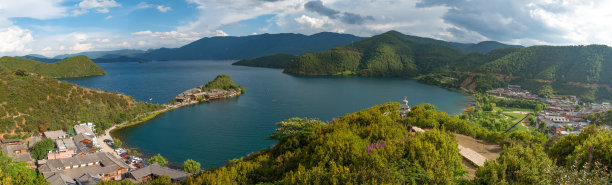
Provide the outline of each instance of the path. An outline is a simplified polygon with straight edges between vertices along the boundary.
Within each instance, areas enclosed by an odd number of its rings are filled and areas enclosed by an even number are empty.
[[[502,149],[499,145],[495,143],[478,140],[469,136],[464,135],[460,134],[455,134],[460,152],[463,157],[463,162],[466,167],[468,174],[466,174],[466,178],[470,179],[474,178],[476,169],[480,166],[483,165],[486,160],[493,160],[497,159],[502,151]],[[479,165],[475,166],[474,164]]]

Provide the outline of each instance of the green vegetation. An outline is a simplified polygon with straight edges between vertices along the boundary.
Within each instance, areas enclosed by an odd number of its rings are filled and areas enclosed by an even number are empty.
[[[0,58],[0,72],[4,71],[8,71],[23,70],[27,72],[33,73],[37,73],[42,75],[54,78],[65,78],[80,77],[104,75],[107,73],[99,67],[92,61],[85,56],[81,55],[67,58],[61,61],[53,63],[47,63],[31,60],[20,58],[9,57],[7,56]]]
[[[287,184],[402,184],[406,183],[425,184],[446,184],[453,183],[460,179],[464,172],[456,142],[453,134],[443,130],[434,129],[426,133],[418,134],[408,131],[399,114],[399,103],[389,103],[346,115],[328,124],[315,119],[299,118],[294,118],[278,123],[279,128],[270,136],[280,142],[270,149],[265,149],[250,155],[245,158],[233,160],[227,165],[213,170],[207,171],[187,180],[184,184],[251,184],[264,183]]]
[[[161,166],[165,166],[167,163],[168,165],[168,163],[167,159],[166,159],[159,154],[158,154],[154,156],[149,159],[148,162],[151,164],[155,163]]]
[[[213,80],[209,82],[205,85],[202,88],[202,90],[206,91],[214,89],[219,89],[228,90],[233,89],[239,91],[242,93],[246,92],[244,88],[234,83],[231,78],[227,75],[223,74],[220,75],[219,75]]]
[[[36,171],[32,169],[28,168],[29,164],[15,161],[10,157],[4,153],[0,151],[0,185],[24,184],[33,185],[44,185],[49,184],[44,178],[43,176]]]
[[[504,151],[496,161],[487,161],[484,167],[479,168],[476,173],[476,177],[473,181],[477,184],[551,184],[551,178],[549,175],[550,170],[553,168],[553,164],[552,160],[548,158],[542,147],[538,145],[535,145],[530,147],[516,146],[506,147]]]
[[[471,122],[493,131],[504,132],[512,127],[516,123],[521,120],[526,116],[533,116],[527,114],[540,111],[547,105],[540,102],[528,100],[509,99],[497,98],[487,94],[475,94],[476,102],[468,113],[464,117]],[[509,131],[528,131],[530,130],[521,124],[517,124]]]
[[[602,112],[590,114],[585,117],[585,119],[589,120],[592,123],[598,125],[607,125],[612,126],[612,111],[605,111],[607,112]]]
[[[280,68],[285,68],[288,66],[297,59],[297,56],[288,54],[277,54],[275,55],[267,56],[251,59],[247,59],[238,61],[232,64],[233,65],[249,66],[254,67]]]
[[[54,141],[48,138],[45,138],[38,142],[33,145],[32,149],[31,154],[34,159],[39,160],[44,159],[47,155],[48,151],[53,150],[55,147]]]
[[[200,163],[195,161],[191,159],[189,159],[184,162],[183,169],[185,172],[192,173],[196,173],[200,171]]]
[[[132,97],[126,96],[121,94],[89,89],[36,74],[17,75],[12,72],[2,72],[0,76],[0,115],[0,132],[5,133],[12,133],[20,135],[29,135],[29,133],[39,133],[49,130],[60,130],[68,131],[80,122],[96,122],[96,131],[101,132],[115,124],[131,120],[144,113],[154,111],[162,108],[162,106],[153,104],[134,101]]]

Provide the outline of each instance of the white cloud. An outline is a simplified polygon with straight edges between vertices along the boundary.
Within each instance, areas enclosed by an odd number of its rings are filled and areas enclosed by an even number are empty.
[[[161,6],[163,5],[159,5],[155,8],[157,8],[157,10],[164,13],[172,9],[170,8],[172,7]]]
[[[73,51],[75,52],[79,52],[90,51],[93,47],[94,46],[90,43],[75,43],[73,47],[72,48]]]
[[[76,16],[87,13],[90,9],[95,9],[97,13],[108,13],[110,12],[109,8],[116,7],[120,6],[121,5],[114,0],[84,0],[79,3],[78,3],[77,7],[80,9],[76,9],[72,10],[72,16]]]
[[[140,2],[137,6],[137,8],[141,9],[150,8],[154,6],[153,4],[149,4],[149,3],[142,1],[144,2]]]
[[[26,48],[26,45],[34,40],[30,31],[30,30],[25,29],[15,26],[11,26],[11,27],[0,29],[0,53],[5,52],[13,52],[20,53],[27,52],[29,48]]]
[[[109,13],[110,10],[107,8],[99,8],[95,10],[97,11],[95,12],[100,13]]]
[[[228,34],[222,30],[216,30],[215,32],[215,36],[228,36]]]
[[[121,6],[114,0],[84,0],[78,4],[78,8],[79,7],[83,9],[103,8],[105,8]]]
[[[311,17],[304,15],[301,16],[294,19],[294,20],[301,25],[304,25],[310,28],[317,29],[321,29],[326,23],[327,22],[323,19],[320,19]]]

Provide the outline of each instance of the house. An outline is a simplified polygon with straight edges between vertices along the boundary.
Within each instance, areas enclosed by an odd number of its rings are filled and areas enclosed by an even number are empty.
[[[2,145],[2,152],[6,153],[7,154],[16,160],[20,162],[25,162],[30,163],[34,160],[31,157],[29,151],[28,153],[28,148],[25,144],[21,144],[19,145]]]
[[[521,86],[517,85],[508,85],[508,89],[512,91],[521,91]]]
[[[85,124],[78,124],[80,125],[75,125],[73,129],[76,134],[84,134],[93,136],[94,134],[93,129]]]
[[[163,176],[164,175],[169,176],[173,183],[174,182],[178,182],[186,179],[189,175],[190,174],[179,170],[176,170],[165,167],[162,167],[155,163],[154,163],[150,165],[133,171],[128,173],[126,177],[130,178],[136,182],[136,183],[145,182],[159,176]]]
[[[75,155],[76,153],[77,147],[73,140],[65,138],[66,139],[59,139],[55,140],[56,147],[57,149],[51,152],[47,155],[48,159],[52,159],[69,158]]]
[[[94,138],[91,137],[91,136],[83,134],[78,134],[72,138],[75,144],[77,149],[76,151],[76,155],[83,155],[93,153],[95,152],[94,143]]]
[[[103,180],[120,180],[124,179],[124,175],[129,168],[124,162],[109,153],[103,152],[92,154],[90,154],[68,158],[54,159],[49,160],[38,169],[45,179],[55,185],[56,184],[65,184],[73,183],[78,181]]]
[[[2,145],[19,145],[23,143],[23,140],[19,139],[4,139],[0,140],[0,141]]]
[[[47,138],[54,140],[58,139],[62,139],[66,137],[66,133],[64,131],[60,130],[55,130],[57,131],[47,131],[43,133],[43,135],[46,139]]]

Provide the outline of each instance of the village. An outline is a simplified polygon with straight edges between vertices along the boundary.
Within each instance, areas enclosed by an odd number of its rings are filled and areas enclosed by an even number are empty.
[[[54,185],[70,185],[74,184],[85,185],[92,185],[102,181],[110,180],[121,181],[129,180],[135,183],[141,183],[162,176],[168,176],[174,182],[179,182],[186,179],[191,174],[183,171],[161,166],[157,164],[152,164],[138,156],[130,155],[126,149],[116,146],[112,140],[109,133],[112,128],[106,131],[105,135],[96,135],[95,123],[84,123],[75,125],[71,131],[56,130],[46,131],[39,135],[31,137],[25,141],[21,139],[1,139],[1,145],[2,151],[18,161],[30,164],[30,168],[38,170],[48,182]],[[167,106],[166,111],[170,109],[212,100],[239,96],[241,91],[233,89],[225,90],[221,89],[203,90],[203,85],[185,91],[176,96],[173,103]],[[44,159],[37,160],[33,158],[31,152],[36,143],[44,139],[51,139],[55,147],[47,153]]]
[[[551,135],[564,135],[573,134],[578,135],[582,129],[589,124],[584,118],[587,115],[594,113],[607,111],[612,109],[611,103],[604,102],[600,104],[590,103],[584,103],[580,104],[579,99],[574,95],[567,96],[563,99],[551,98],[544,98],[523,89],[517,85],[509,85],[505,88],[500,88],[487,91],[487,93],[499,98],[508,98],[526,100],[531,100],[545,103],[549,105],[536,115],[536,122],[539,124],[545,124]],[[608,130],[612,129],[610,126],[604,125],[602,126]]]
[[[174,98],[174,105],[184,105],[195,104],[201,102],[230,97],[239,96],[241,93],[241,91],[233,89],[226,90],[220,89],[215,89],[204,91],[202,86],[198,86],[200,87],[193,88],[185,91],[181,93]]]
[[[30,164],[30,168],[37,169],[47,181],[54,185],[68,185],[72,184],[91,185],[98,183],[99,181],[112,180],[119,181],[128,180],[134,183],[146,182],[151,179],[164,175],[169,176],[173,182],[178,182],[187,178],[191,174],[178,170],[172,169],[155,164],[150,164],[139,157],[131,156],[126,153],[125,149],[113,146],[112,140],[103,140],[95,135],[95,124],[91,123],[82,123],[74,126],[73,130],[66,132],[62,130],[47,131],[38,136],[33,136],[26,142],[20,139],[2,139],[2,151],[18,161]],[[54,149],[49,151],[44,159],[38,160],[33,159],[29,151],[35,144],[44,139],[51,139],[55,145]],[[114,151],[109,149],[114,148]]]

